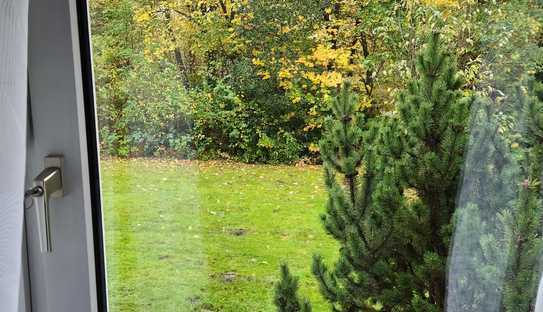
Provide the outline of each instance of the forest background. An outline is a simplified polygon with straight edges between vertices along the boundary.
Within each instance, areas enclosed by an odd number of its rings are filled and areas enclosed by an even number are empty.
[[[529,74],[535,74],[540,66],[542,34],[541,4],[534,0],[506,1],[460,0],[203,0],[92,0],[91,15],[101,152],[106,156],[131,157],[167,157],[197,159],[228,159],[246,162],[276,163],[315,162],[319,155],[318,141],[330,112],[329,103],[336,89],[345,79],[349,79],[359,97],[359,109],[369,118],[394,112],[394,101],[415,73],[415,58],[430,32],[439,31],[452,55],[456,58],[466,93],[476,92],[493,99],[498,110],[507,110],[506,96]]]

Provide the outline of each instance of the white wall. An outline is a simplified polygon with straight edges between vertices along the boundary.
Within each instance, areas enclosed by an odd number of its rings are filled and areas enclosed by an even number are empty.
[[[28,1],[22,0],[0,0],[0,302],[2,311],[25,311],[22,288],[23,282],[21,278],[22,269],[23,207],[23,202],[25,171],[25,163],[27,92],[27,38],[28,16]]]

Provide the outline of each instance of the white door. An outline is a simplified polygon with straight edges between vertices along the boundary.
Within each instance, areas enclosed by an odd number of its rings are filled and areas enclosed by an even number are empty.
[[[93,96],[86,10],[86,2],[73,0],[31,0],[29,16],[29,92],[30,111],[27,155],[26,188],[32,188],[35,177],[46,167],[44,157],[54,154],[63,156],[62,176],[63,180],[63,197],[49,199],[50,252],[45,252],[39,245],[45,229],[38,219],[38,214],[43,207],[37,202],[43,198],[35,198],[33,206],[26,210],[27,249],[28,253],[29,299],[33,312],[73,312],[102,311],[105,305],[102,251],[100,240],[100,222],[95,220],[100,220],[97,171]]]

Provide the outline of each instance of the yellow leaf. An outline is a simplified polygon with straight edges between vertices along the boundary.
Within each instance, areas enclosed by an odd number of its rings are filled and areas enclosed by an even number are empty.
[[[309,151],[315,153],[320,151],[320,149],[318,145],[314,143],[311,143],[308,148]]]
[[[134,18],[136,22],[140,23],[144,23],[150,20],[151,18],[151,16],[148,11],[140,10],[135,13],[135,17]]]
[[[271,78],[271,76],[269,72],[267,71],[263,72],[259,73],[259,74],[263,80],[266,80]]]
[[[280,79],[281,78],[285,79],[292,78],[292,74],[286,69],[281,69],[278,75]]]
[[[292,103],[296,104],[301,102],[302,98],[300,95],[296,95],[292,97],[291,98]]]
[[[265,65],[263,61],[257,58],[253,58],[252,61],[253,64],[259,66],[263,66]]]
[[[321,84],[326,87],[336,87],[342,83],[343,79],[343,77],[341,73],[337,72],[324,72],[321,76]]]
[[[362,97],[360,100],[359,104],[359,108],[362,110],[366,109],[371,107],[371,101],[367,98]]]

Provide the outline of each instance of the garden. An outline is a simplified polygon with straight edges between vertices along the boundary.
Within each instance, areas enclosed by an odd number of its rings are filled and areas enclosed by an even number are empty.
[[[90,5],[100,145],[109,300],[111,311],[268,311],[291,312],[328,311],[482,311],[533,312],[543,308],[542,260],[543,256],[543,68],[543,5],[540,1],[418,0],[201,0],[91,0]]]
[[[314,166],[294,167],[288,166],[250,165],[218,161],[214,162],[167,161],[138,159],[130,160],[102,160],[103,188],[110,309],[116,311],[272,311],[272,292],[279,265],[286,258],[294,267],[306,272],[302,287],[303,293],[318,301],[316,307],[324,308],[324,302],[319,298],[317,285],[306,268],[310,265],[311,251],[318,250],[332,257],[337,246],[325,233],[317,221],[325,200],[320,168]]]

